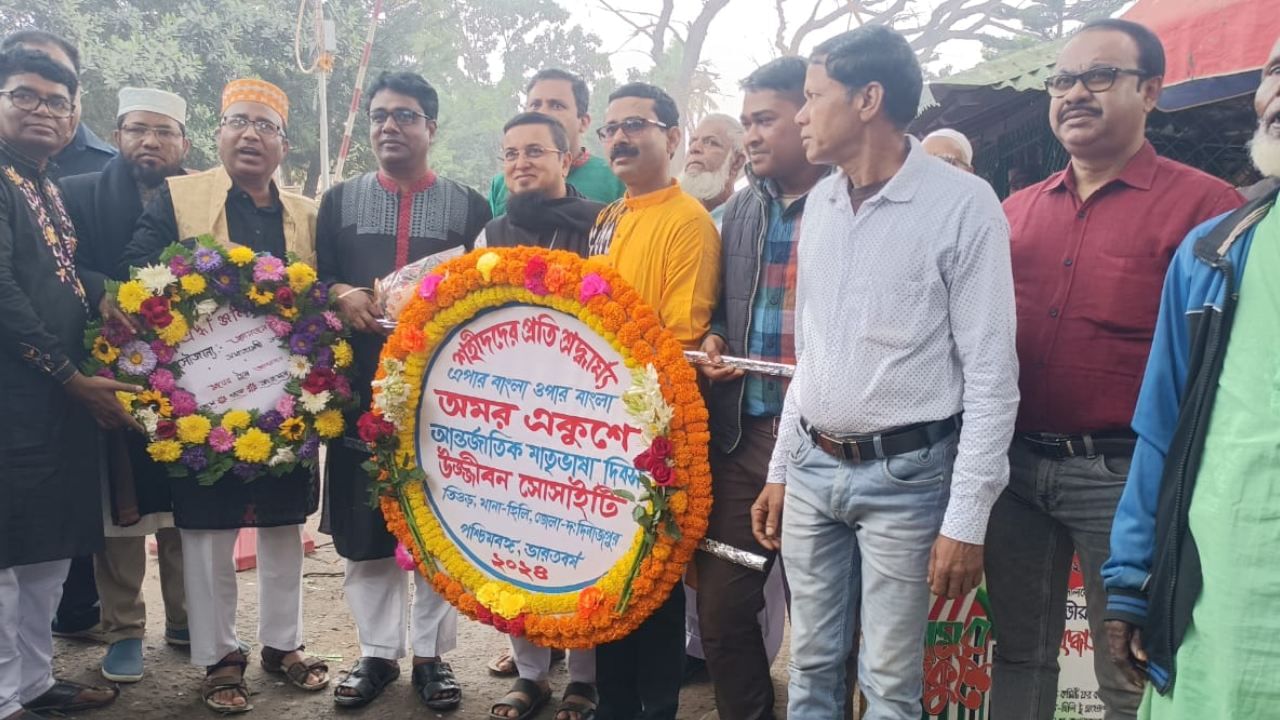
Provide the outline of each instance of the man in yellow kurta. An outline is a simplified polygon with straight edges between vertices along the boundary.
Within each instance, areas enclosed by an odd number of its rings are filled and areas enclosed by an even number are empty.
[[[633,83],[621,87],[610,96],[604,124],[598,131],[614,174],[627,186],[626,196],[602,210],[591,236],[591,254],[607,254],[615,268],[656,311],[662,324],[688,349],[695,349],[709,330],[710,318],[718,291],[720,239],[710,216],[699,201],[683,191],[670,175],[670,161],[682,141],[677,107],[669,95],[653,85]],[[597,666],[599,701],[596,720],[675,720],[685,652],[684,589],[678,583],[665,603],[629,637],[598,647]]]

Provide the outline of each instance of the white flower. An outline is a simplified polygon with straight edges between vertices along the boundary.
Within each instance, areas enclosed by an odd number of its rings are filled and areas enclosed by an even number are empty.
[[[195,307],[197,315],[203,317],[212,315],[218,309],[218,304],[216,300],[210,299],[206,299],[198,302]]]
[[[296,458],[295,454],[291,448],[287,447],[279,447],[267,463],[272,467],[295,462]]]
[[[290,355],[288,371],[292,377],[300,379],[305,378],[311,371],[311,364],[306,357],[299,355]]]
[[[157,296],[163,294],[168,286],[178,282],[177,278],[166,265],[148,265],[138,270],[136,278],[148,291]]]
[[[663,399],[660,381],[655,367],[650,363],[643,371],[633,370],[631,387],[624,392],[622,399],[628,414],[641,426],[643,436],[648,443],[657,437],[666,435],[674,413],[673,408]]]
[[[155,435],[160,417],[157,411],[149,406],[136,411],[135,416],[144,427],[149,436]]]
[[[317,394],[313,394],[303,389],[300,394],[300,403],[305,411],[312,414],[317,414],[325,410],[330,401],[331,395],[330,391],[326,390]]]

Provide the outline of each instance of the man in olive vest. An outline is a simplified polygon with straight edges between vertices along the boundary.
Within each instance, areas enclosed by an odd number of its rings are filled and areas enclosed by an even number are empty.
[[[259,575],[259,638],[265,667],[287,669],[288,682],[306,691],[320,690],[329,684],[325,662],[302,656],[301,597],[302,523],[318,506],[318,479],[312,471],[301,466],[285,475],[246,483],[233,476],[210,485],[201,485],[193,478],[175,479],[172,486],[174,521],[181,533],[192,663],[207,669],[202,695],[207,706],[218,712],[243,712],[250,697],[243,676],[246,660],[235,631],[236,582],[233,552],[237,533],[241,527],[257,527]],[[220,124],[216,135],[220,166],[207,172],[171,177],[146,209],[122,258],[124,267],[155,263],[168,244],[210,234],[222,245],[240,245],[281,258],[292,252],[302,262],[315,265],[316,206],[312,200],[279,190],[272,178],[289,147],[286,132],[289,100],[277,86],[258,80],[235,80],[224,88]]]

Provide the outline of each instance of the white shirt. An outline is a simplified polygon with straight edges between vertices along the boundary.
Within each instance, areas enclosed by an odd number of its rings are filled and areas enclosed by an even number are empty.
[[[770,483],[786,482],[786,461],[801,416],[817,429],[832,435],[866,434],[946,418],[963,410],[963,425],[942,534],[957,541],[982,544],[991,507],[1008,480],[1007,452],[1014,425],[1018,399],[1014,301],[1007,222],[996,196],[985,181],[928,156],[913,137],[904,167],[854,215],[849,199],[847,175],[838,171],[820,181],[810,192],[799,242],[796,311],[797,370],[787,393],[769,474]]]

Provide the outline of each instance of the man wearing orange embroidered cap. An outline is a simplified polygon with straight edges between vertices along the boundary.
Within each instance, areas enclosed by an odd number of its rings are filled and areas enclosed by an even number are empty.
[[[201,485],[193,478],[172,480],[174,523],[181,532],[192,662],[208,670],[202,693],[206,705],[217,712],[234,713],[250,710],[249,693],[243,677],[247,660],[235,631],[237,595],[233,551],[239,528],[257,527],[257,560],[259,567],[259,631],[263,668],[284,675],[291,685],[313,692],[329,685],[325,662],[303,656],[301,577],[303,554],[301,525],[318,506],[318,477],[302,466],[287,474],[245,482],[233,472],[213,485]],[[260,80],[247,79],[230,82],[223,91],[221,118],[215,136],[221,165],[207,172],[167,178],[166,185],[147,207],[123,256],[123,267],[153,264],[167,245],[208,234],[224,245],[242,245],[283,259],[288,252],[314,266],[316,206],[313,200],[281,191],[271,179],[289,147],[287,137],[288,99],[278,87]]]

